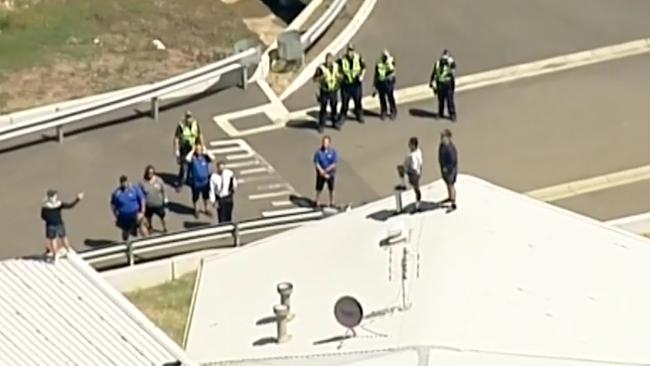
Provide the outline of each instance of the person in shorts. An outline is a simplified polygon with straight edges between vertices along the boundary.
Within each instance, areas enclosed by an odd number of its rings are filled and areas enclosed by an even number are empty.
[[[458,172],[458,155],[457,150],[452,140],[452,133],[448,128],[442,131],[440,138],[440,142],[438,156],[442,179],[446,184],[448,193],[448,197],[445,202],[451,202],[449,212],[456,210],[456,195],[455,184]]]
[[[152,223],[153,216],[157,216],[160,220],[162,227],[162,233],[168,233],[167,226],[165,221],[167,200],[164,181],[157,175],[155,169],[152,165],[148,165],[145,169],[143,180],[140,185],[140,187],[145,197],[145,215],[147,227],[150,232],[153,228]]]
[[[203,211],[207,216],[212,216],[212,212],[209,208],[210,188],[211,164],[212,158],[205,152],[205,148],[201,144],[197,144],[186,157],[186,161],[188,162],[190,175],[189,184],[191,188],[191,197],[193,205],[195,219],[199,217],[200,212],[198,208],[198,204],[199,196],[203,201]]]
[[[128,178],[123,174],[119,179],[120,186],[111,194],[111,208],[116,220],[116,226],[122,231],[122,240],[127,241],[130,236],[137,236],[138,232],[143,237],[148,236],[148,231],[144,222],[144,215],[146,206],[145,197],[140,188],[132,185],[128,182]]]
[[[323,136],[321,146],[315,153],[313,159],[316,171],[316,193],[314,202],[316,206],[320,206],[320,196],[326,183],[327,184],[329,195],[329,206],[334,207],[334,201],[335,178],[336,170],[336,165],[338,161],[338,155],[335,149],[331,147],[331,136]]]
[[[406,157],[403,165],[397,167],[400,177],[405,178],[407,182],[413,189],[416,197],[415,210],[418,211],[421,209],[421,199],[422,197],[420,187],[420,182],[422,173],[423,161],[422,153],[418,146],[420,145],[417,137],[411,137],[408,142],[409,153]],[[406,184],[401,189],[406,190]]]
[[[62,210],[66,209],[70,209],[77,205],[84,197],[84,193],[79,193],[74,201],[70,202],[64,202],[60,201],[56,190],[50,189],[47,192],[41,208],[41,217],[45,224],[45,235],[48,241],[47,249],[45,254],[55,261],[60,253],[61,248],[65,248],[66,251],[72,251],[67,236],[64,222],[62,216]]]

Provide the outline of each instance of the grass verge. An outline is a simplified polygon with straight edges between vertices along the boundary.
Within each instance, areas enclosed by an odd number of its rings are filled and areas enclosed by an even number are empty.
[[[182,342],[194,287],[197,272],[195,271],[182,276],[176,280],[172,281],[153,287],[126,293],[125,296],[153,322],[175,341],[180,345]]]

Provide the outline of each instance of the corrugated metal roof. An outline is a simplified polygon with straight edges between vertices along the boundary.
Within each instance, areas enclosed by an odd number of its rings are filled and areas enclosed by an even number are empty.
[[[82,366],[123,365],[143,365],[160,366],[186,357],[176,345],[140,313],[78,257],[72,255],[67,259],[61,259],[55,264],[36,259],[15,259],[0,262],[0,365],[78,365]]]

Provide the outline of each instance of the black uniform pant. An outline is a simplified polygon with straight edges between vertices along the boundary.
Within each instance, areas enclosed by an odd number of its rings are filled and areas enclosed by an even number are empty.
[[[360,120],[363,118],[362,99],[362,85],[359,81],[354,83],[346,84],[342,84],[341,91],[342,102],[341,111],[341,118],[343,119],[347,118],[348,111],[351,98],[354,102],[354,111],[356,118]]]
[[[324,126],[327,118],[327,109],[329,106],[330,112],[330,117],[333,125],[338,121],[337,113],[338,97],[338,91],[331,91],[321,90],[319,98],[320,105],[319,120],[319,126],[322,127]]]
[[[377,81],[376,88],[379,95],[380,107],[380,112],[383,117],[390,111],[390,115],[397,115],[397,109],[394,96],[394,82],[387,80],[384,81],[378,82]]]
[[[444,116],[445,104],[449,113],[450,117],[455,118],[456,114],[454,98],[455,90],[455,86],[453,80],[449,82],[441,82],[437,83],[438,110],[438,113],[440,117]]]
[[[189,163],[185,160],[186,157],[192,149],[192,146],[184,145],[179,150],[179,155],[180,155],[178,159],[179,169],[177,180],[178,186],[182,186],[190,179],[189,174]]]
[[[224,197],[218,199],[217,216],[219,224],[220,223],[232,222],[232,214],[234,206],[234,201],[232,195]]]

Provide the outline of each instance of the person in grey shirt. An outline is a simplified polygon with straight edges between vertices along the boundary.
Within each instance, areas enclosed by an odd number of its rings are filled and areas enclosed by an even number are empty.
[[[167,227],[165,219],[167,202],[168,202],[164,187],[164,182],[160,177],[156,175],[155,169],[152,165],[148,165],[145,170],[143,180],[140,185],[140,187],[145,197],[145,216],[149,229],[152,230],[152,219],[154,215],[159,217],[162,225],[162,229],[163,233],[167,233]]]

